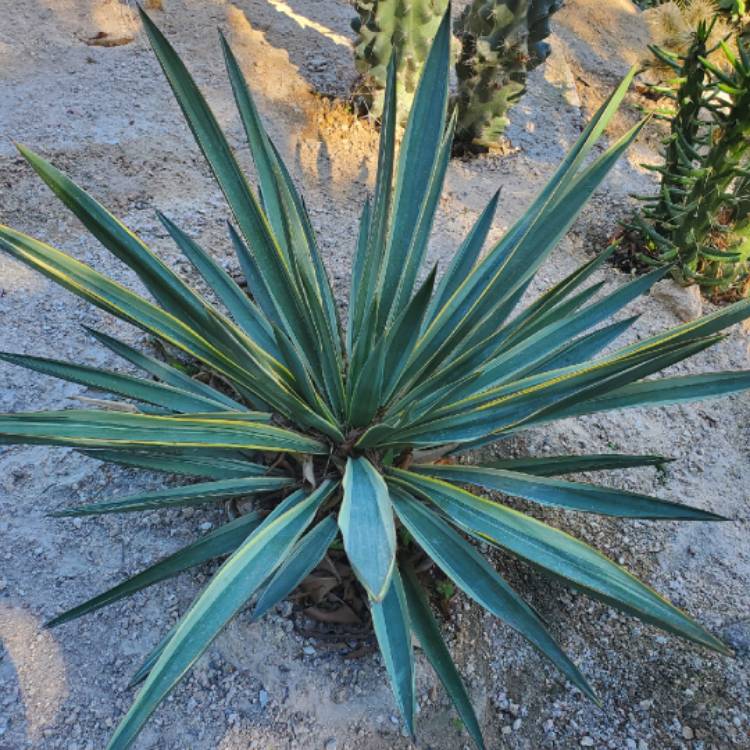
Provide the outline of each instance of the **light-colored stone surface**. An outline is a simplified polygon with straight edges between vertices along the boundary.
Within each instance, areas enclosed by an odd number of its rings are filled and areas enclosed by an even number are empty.
[[[703,314],[703,303],[699,286],[694,284],[686,287],[682,286],[671,279],[667,278],[655,284],[650,293],[652,297],[664,303],[680,320],[687,322],[697,319]]]
[[[733,520],[712,526],[613,521],[549,511],[537,514],[581,536],[640,575],[736,647],[736,660],[712,656],[571,592],[507,558],[496,558],[499,569],[540,612],[601,695],[603,711],[584,701],[516,634],[457,597],[445,627],[493,748],[576,748],[588,737],[596,748],[652,750],[748,748],[749,659],[741,626],[749,618],[748,459],[750,404],[745,395],[693,406],[593,416],[525,434],[499,449],[544,454],[617,450],[674,457],[665,474],[645,469],[595,479],[714,510]],[[43,621],[197,537],[202,523],[219,521],[220,510],[101,518],[80,523],[46,517],[50,510],[161,485],[159,476],[99,464],[66,450],[13,446],[0,450],[0,660],[0,749],[100,749],[134,696],[124,687],[139,662],[199,590],[210,569],[176,579],[54,632],[41,630]],[[129,8],[115,0],[0,0],[0,220],[51,241],[123,282],[133,276],[89,238],[15,154],[10,140],[22,140],[64,169],[99,197],[181,272],[188,269],[154,217],[161,208],[234,268],[224,228],[226,211]],[[277,143],[304,189],[339,298],[344,299],[359,207],[372,180],[377,137],[369,128],[308,90],[342,95],[354,79],[348,50],[338,42],[349,34],[350,7],[342,0],[288,0],[284,5],[316,24],[303,27],[274,0],[166,0],[156,18],[187,60],[235,145],[241,137],[214,30],[217,24],[229,34]],[[255,625],[242,615],[228,628],[144,731],[136,747],[163,750],[315,749],[335,738],[339,750],[408,749],[378,656],[346,661],[299,636],[289,607]],[[578,99],[564,100],[539,68],[531,77],[528,94],[513,113],[509,134],[515,153],[451,164],[430,257],[444,262],[495,188],[505,188],[492,236],[496,239],[529,202],[617,78],[642,54],[643,27],[628,0],[574,0],[554,18],[559,49],[573,75]],[[5,257],[0,257],[0,348],[102,365],[112,359],[86,337],[80,324],[100,327],[134,341],[140,336]],[[636,165],[654,158],[659,134],[651,130],[626,156],[538,277],[538,292],[599,250],[625,210],[628,193],[649,190],[652,178]],[[86,389],[1,365],[0,411],[71,407]],[[420,658],[418,676],[420,746],[443,750],[469,746],[432,674]],[[736,331],[716,348],[673,369],[681,373],[748,367],[747,335]],[[669,304],[650,296],[631,305],[642,316],[628,334],[631,341],[681,321]],[[124,28],[136,35],[133,44],[109,48],[86,45],[82,40]],[[607,268],[600,275],[612,289],[625,279]],[[621,133],[637,116],[627,107],[616,124]]]

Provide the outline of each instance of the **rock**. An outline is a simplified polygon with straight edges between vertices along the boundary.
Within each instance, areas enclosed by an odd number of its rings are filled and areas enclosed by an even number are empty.
[[[594,739],[588,736],[584,736],[580,741],[580,745],[583,747],[593,747],[594,745]]]
[[[651,296],[665,303],[668,308],[681,320],[687,322],[694,320],[700,317],[702,313],[702,300],[699,287],[695,284],[687,287],[681,286],[671,279],[664,279],[653,286],[651,290]]]
[[[545,81],[556,91],[566,105],[577,109],[581,109],[581,100],[578,93],[574,74],[563,51],[563,47],[552,34],[551,41],[551,52],[543,67]]]
[[[694,737],[694,733],[691,727],[687,725],[683,725],[682,730],[682,737],[686,740],[692,740]]]
[[[725,627],[722,634],[725,641],[739,656],[745,656],[750,655],[750,618],[746,618],[730,624]]]
[[[288,618],[292,615],[293,611],[293,606],[291,602],[287,600],[285,600],[277,605],[277,611],[280,616],[284,618]]]
[[[337,750],[337,740],[334,738],[330,738],[325,742],[324,749],[325,750]]]

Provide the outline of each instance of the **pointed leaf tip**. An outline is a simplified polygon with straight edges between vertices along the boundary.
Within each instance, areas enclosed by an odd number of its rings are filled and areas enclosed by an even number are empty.
[[[387,591],[394,568],[396,547],[395,525],[388,490],[384,480],[375,467],[365,458],[348,458],[343,480],[343,499],[339,513],[338,520],[342,533],[345,551],[358,578],[372,599],[377,602],[383,599]]]

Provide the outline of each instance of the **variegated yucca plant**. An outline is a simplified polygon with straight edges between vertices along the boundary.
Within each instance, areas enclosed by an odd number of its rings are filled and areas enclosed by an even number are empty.
[[[551,636],[540,617],[482,556],[473,540],[510,552],[552,577],[660,628],[718,652],[727,652],[719,640],[626,571],[583,542],[503,503],[505,495],[580,512],[639,519],[716,520],[714,513],[632,492],[557,478],[560,474],[658,464],[660,457],[611,454],[492,460],[479,466],[460,460],[472,449],[557,419],[617,408],[675,403],[725,394],[750,387],[750,371],[644,379],[716,343],[720,330],[750,314],[747,300],[691,323],[616,349],[611,346],[636,318],[609,320],[665,273],[660,269],[598,297],[602,284],[589,281],[607,253],[587,263],[520,311],[516,310],[536,271],[641,127],[636,127],[592,160],[591,152],[628,88],[630,75],[605,102],[541,193],[503,238],[482,255],[498,196],[483,211],[440,278],[420,273],[450,154],[455,119],[447,121],[450,29],[446,13],[432,46],[396,161],[394,66],[390,67],[374,199],[365,203],[355,250],[347,323],[340,325],[336,304],[303,201],[264,129],[234,57],[224,42],[228,73],[256,166],[259,188],[254,194],[205,100],[171,46],[145,14],[144,27],[179,104],[232,210],[238,229],[230,234],[251,295],[247,295],[210,255],[165,216],[164,226],[222,304],[204,301],[98,202],[38,155],[21,148],[32,167],[100,242],[135,271],[155,301],[148,301],[59,250],[8,227],[0,228],[0,247],[65,288],[182,352],[215,376],[209,385],[104,333],[92,332],[100,343],[153,377],[143,377],[18,354],[2,355],[9,362],[125,397],[133,406],[0,415],[1,442],[71,446],[101,460],[183,475],[193,483],[64,510],[54,515],[79,516],[182,507],[247,495],[257,498],[256,512],[242,515],[117,586],[56,617],[50,624],[64,623],[212,558],[227,559],[135,676],[145,681],[110,742],[111,749],[128,747],[155,709],[236,613],[249,606],[257,618],[295,589],[334,544],[342,546],[369,602],[374,630],[406,727],[415,730],[414,635],[478,747],[482,746],[481,730],[413,562],[425,553],[465,593],[529,640],[582,694],[597,700],[586,679]]]

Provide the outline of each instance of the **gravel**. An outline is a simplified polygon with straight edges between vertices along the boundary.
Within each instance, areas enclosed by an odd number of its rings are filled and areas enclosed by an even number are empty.
[[[536,572],[499,554],[492,556],[499,570],[549,622],[553,633],[591,681],[603,701],[601,709],[585,701],[518,635],[456,595],[444,624],[447,640],[465,677],[490,747],[529,750],[585,747],[645,750],[750,748],[750,664],[749,434],[750,402],[744,395],[702,404],[588,417],[525,433],[494,448],[492,453],[657,452],[675,459],[663,473],[649,468],[588,478],[718,511],[733,520],[720,524],[623,522],[535,509],[535,514],[585,539],[663,592],[733,646],[735,659],[711,655],[540,577]],[[0,750],[91,750],[102,747],[134,697],[125,684],[144,658],[187,607],[216,566],[205,566],[55,631],[42,629],[45,620],[166,555],[224,519],[221,509],[77,520],[50,518],[47,513],[70,505],[160,487],[164,477],[99,463],[64,449],[6,447],[0,458]],[[84,233],[16,155],[10,140],[23,140],[84,184],[182,273],[189,271],[154,216],[158,207],[235,269],[225,234],[226,209],[126,6],[114,0],[19,4],[1,0],[8,28],[0,33],[0,220],[62,247],[118,280],[140,289],[133,276]],[[359,206],[372,183],[377,134],[310,89],[341,95],[351,87],[353,71],[347,48],[277,10],[280,0],[167,0],[155,18],[178,44],[235,144],[240,133],[213,28],[226,29],[278,145],[303,186],[339,300],[345,298]],[[414,747],[402,730],[379,655],[349,660],[296,633],[293,607],[286,606],[255,624],[243,613],[226,629],[146,727],[136,748],[209,750],[280,749],[370,750]],[[505,188],[492,235],[496,239],[522,211],[618,76],[641,56],[647,36],[629,1],[572,0],[555,18],[554,60],[532,75],[528,94],[513,113],[507,152],[451,164],[429,259],[445,261],[496,187]],[[84,323],[137,343],[142,336],[4,257],[0,257],[0,348],[102,366],[112,359],[81,330]],[[654,160],[659,133],[652,128],[623,161],[539,275],[534,292],[558,280],[600,247],[628,206],[628,194],[653,189],[652,176],[637,164]],[[419,747],[448,750],[470,746],[442,689],[420,655],[417,661]],[[78,407],[87,389],[1,365],[0,411]],[[737,328],[719,346],[674,369],[678,373],[748,368],[748,337]],[[638,300],[627,313],[643,314],[628,334],[633,340],[680,321],[680,312],[666,296]],[[351,9],[344,0],[288,0],[289,7],[346,38]],[[130,45],[107,48],[82,43],[101,31],[136,37]],[[627,107],[614,128],[621,133],[637,115]],[[625,279],[609,267],[599,274],[612,287]]]

